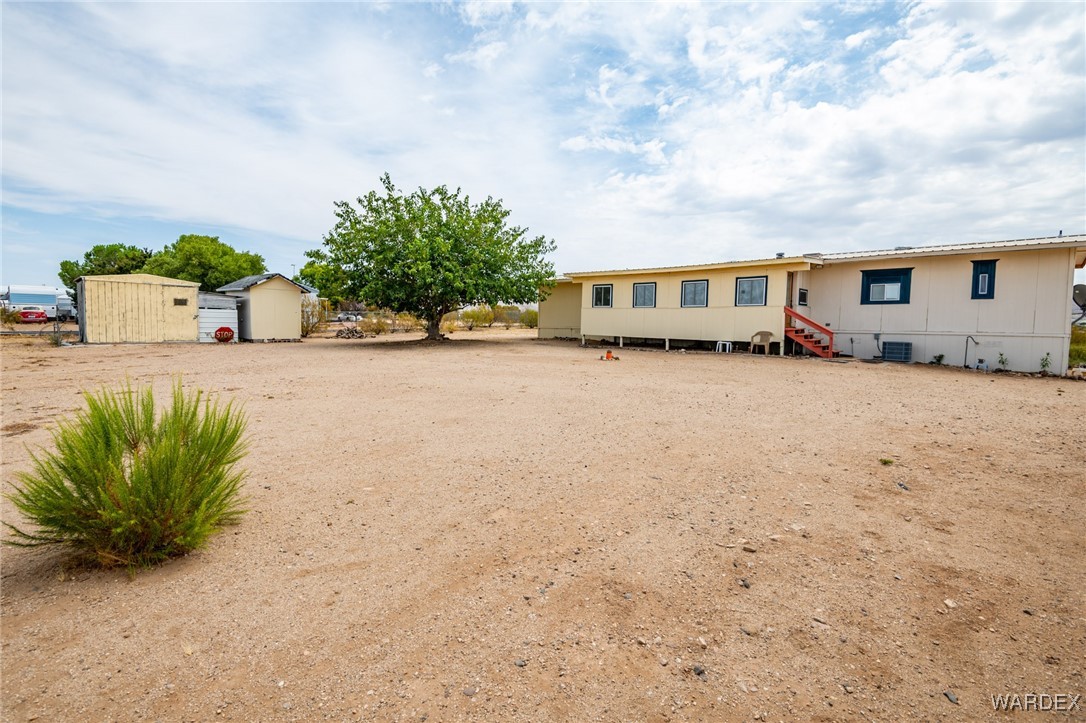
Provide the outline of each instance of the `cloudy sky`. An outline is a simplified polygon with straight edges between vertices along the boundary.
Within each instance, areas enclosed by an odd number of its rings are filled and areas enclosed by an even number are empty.
[[[738,260],[795,253],[1045,236],[1086,232],[1086,21],[1083,3],[533,3],[289,3],[3,4],[3,283],[53,283],[60,259],[79,258],[93,243],[122,242],[158,249],[185,233],[204,233],[265,256],[271,269],[289,274],[333,225],[333,202],[364,196],[387,170],[400,188],[459,186],[475,199],[502,198],[516,223],[555,240],[558,271]]]

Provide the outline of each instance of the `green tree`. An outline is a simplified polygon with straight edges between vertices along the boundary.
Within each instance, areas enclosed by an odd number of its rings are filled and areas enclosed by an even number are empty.
[[[327,299],[332,308],[339,308],[341,303],[349,298],[346,289],[349,281],[344,270],[330,262],[326,253],[321,249],[305,251],[305,255],[309,260],[302,267],[294,280],[307,284],[316,288],[320,291],[321,297]]]
[[[347,202],[336,202],[337,225],[324,237],[324,259],[347,276],[346,291],[367,303],[398,312],[412,312],[426,323],[427,339],[441,339],[441,319],[447,314],[470,305],[535,302],[553,284],[554,266],[544,256],[555,249],[555,243],[541,236],[528,239],[526,229],[506,224],[510,212],[492,198],[474,206],[459,188],[453,193],[443,186],[430,190],[421,188],[408,195],[398,192],[387,173],[381,179],[384,195],[373,192],[357,199],[358,209]]]
[[[180,236],[176,242],[167,246],[149,259],[142,270],[147,273],[199,283],[201,291],[212,291],[221,286],[247,276],[265,273],[266,265],[262,256],[248,252],[239,252],[216,237],[187,234]]]
[[[533,328],[537,328],[538,324],[538,312],[533,309],[525,309],[520,316],[520,322],[524,327],[532,329]]]
[[[82,261],[67,260],[61,261],[58,275],[65,287],[72,290],[74,303],[78,306],[80,301],[74,297],[76,290],[75,280],[80,276],[95,275],[114,275],[135,273],[140,271],[152,255],[151,250],[118,243],[95,245],[85,253]]]

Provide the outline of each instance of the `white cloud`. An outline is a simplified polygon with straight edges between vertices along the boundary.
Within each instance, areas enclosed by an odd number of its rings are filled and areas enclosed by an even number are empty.
[[[466,4],[451,5],[5,5],[3,31],[4,275],[35,259],[14,253],[40,230],[25,219],[9,225],[13,212],[33,211],[52,218],[111,219],[110,232],[148,219],[266,235],[279,267],[297,261],[332,226],[332,202],[366,193],[386,170],[400,187],[460,185],[474,197],[501,196],[520,223],[559,241],[558,265],[566,270],[749,257],[780,250],[806,251],[1079,232],[1086,214],[1086,165],[1083,14],[1082,5],[886,4]]]
[[[867,41],[876,36],[878,31],[872,28],[869,28],[846,37],[844,43],[846,48],[851,50],[863,46]]]
[[[480,69],[489,69],[499,57],[503,56],[508,46],[504,41],[493,41],[460,53],[451,54],[445,57],[450,63],[465,63]]]

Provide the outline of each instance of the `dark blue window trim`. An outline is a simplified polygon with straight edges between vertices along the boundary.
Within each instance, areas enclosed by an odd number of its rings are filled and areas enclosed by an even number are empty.
[[[912,268],[902,268],[898,269],[862,270],[861,304],[868,305],[908,304],[910,299],[911,277]],[[872,287],[882,287],[873,294]],[[898,298],[884,298],[889,295],[893,295]],[[878,294],[881,290],[883,297]]]
[[[984,260],[982,261],[973,261],[971,296],[972,299],[994,299],[995,293],[996,260]]]

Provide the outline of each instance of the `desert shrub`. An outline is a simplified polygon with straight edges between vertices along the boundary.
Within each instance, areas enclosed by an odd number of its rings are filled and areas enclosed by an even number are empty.
[[[441,320],[439,327],[440,332],[446,334],[452,334],[458,327],[458,312],[454,311],[444,315]]]
[[[174,386],[172,404],[159,415],[150,387],[134,390],[129,383],[118,392],[105,389],[84,395],[87,408],[71,419],[62,420],[53,434],[56,451],[32,454],[33,472],[17,474],[7,498],[37,529],[28,531],[5,522],[16,538],[5,542],[17,546],[64,545],[104,566],[143,567],[200,548],[214,531],[241,518],[240,487],[246,473],[235,468],[246,452],[245,416],[230,403],[221,405],[200,391],[185,393],[179,380]]]
[[[368,316],[358,322],[358,328],[365,333],[376,336],[385,333],[389,333],[390,327],[387,321],[381,318]]]
[[[21,318],[18,311],[16,309],[5,306],[0,306],[0,326],[13,330],[15,325],[21,323]]]
[[[323,299],[315,299],[306,295],[302,300],[301,315],[301,336],[305,338],[324,329],[327,325],[331,317],[331,309],[327,300]]]
[[[494,321],[502,325],[507,329],[513,324],[518,323],[521,315],[521,311],[519,307],[510,305],[498,305],[493,307]]]
[[[460,322],[470,331],[476,326],[488,326],[494,321],[495,313],[488,307],[484,306],[480,306],[465,310],[460,313]]]
[[[393,322],[396,329],[404,332],[411,331],[417,331],[424,328],[424,323],[414,315],[409,312],[399,312],[393,318]]]
[[[1069,367],[1086,366],[1086,327],[1077,326],[1073,326],[1071,332],[1071,336],[1068,365]]]
[[[521,312],[520,318],[520,322],[524,327],[532,329],[537,328],[538,324],[538,312],[533,309],[528,309]]]

